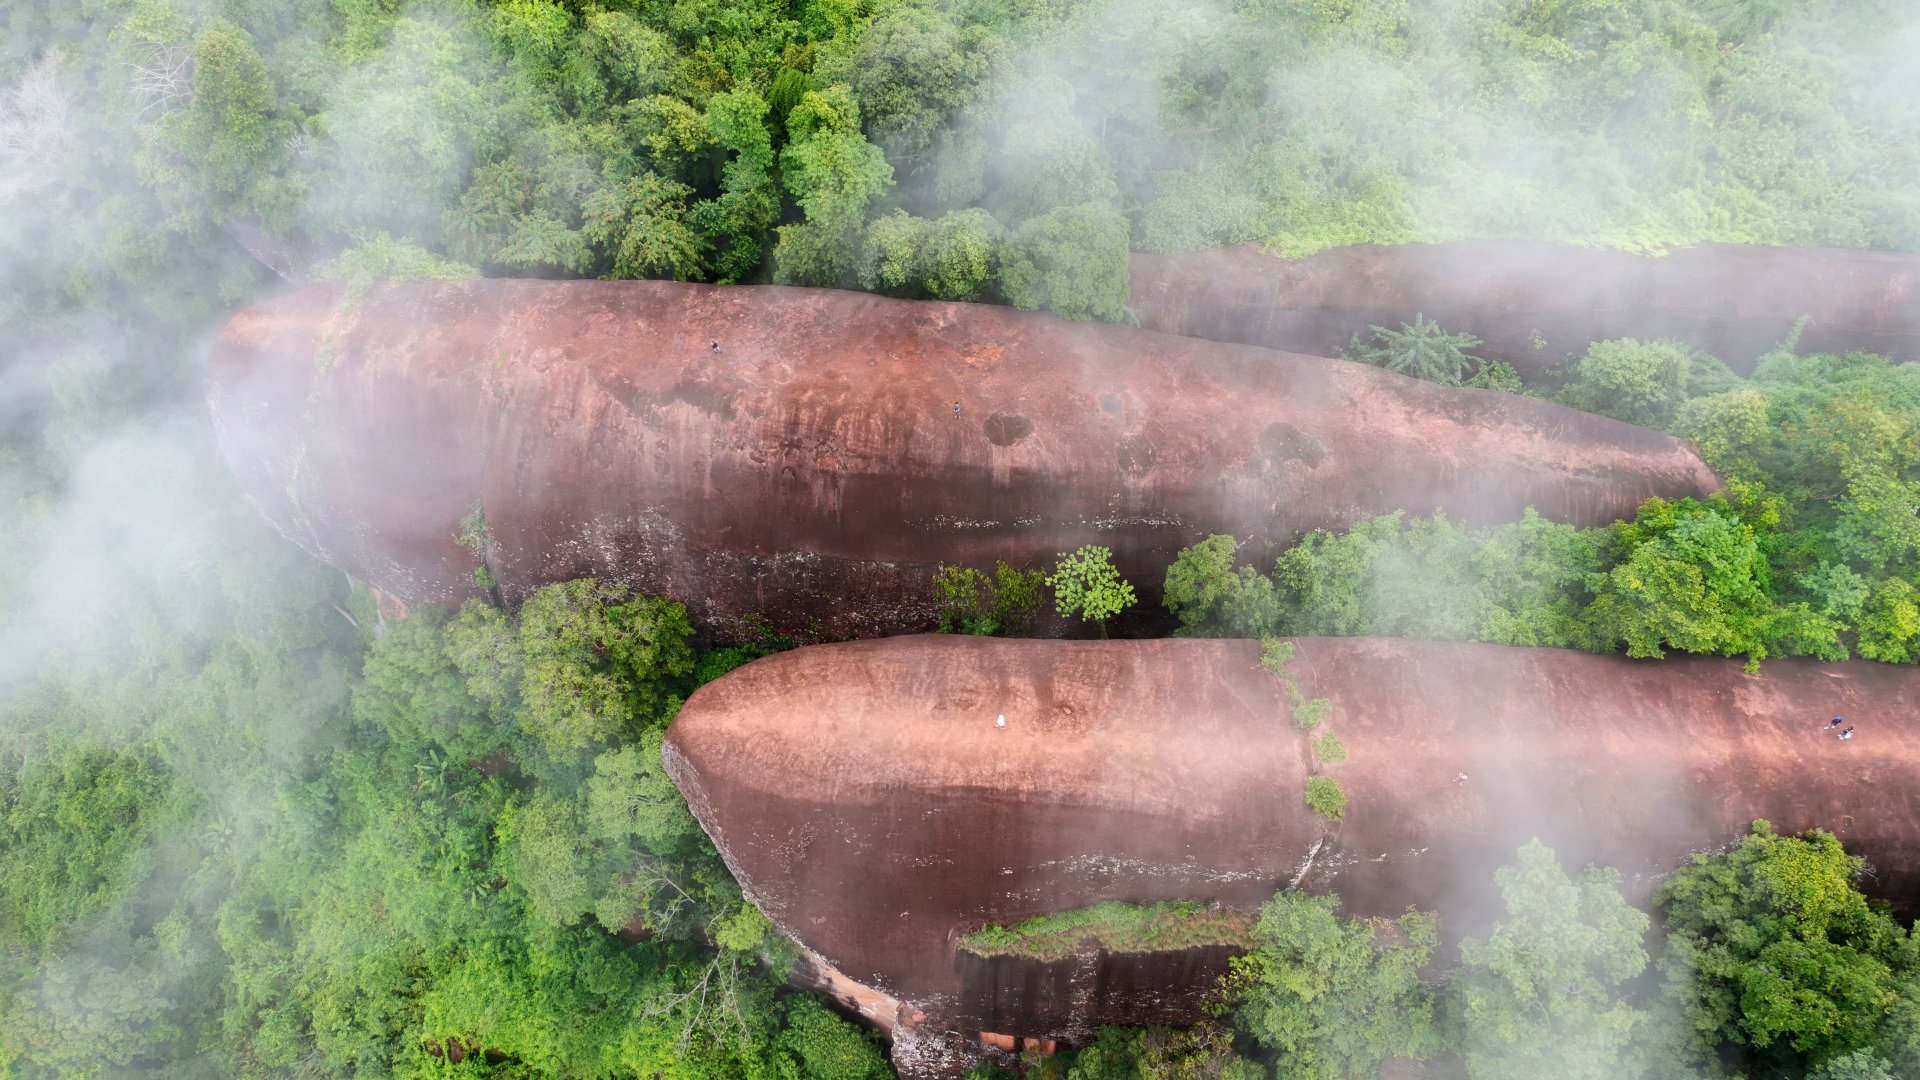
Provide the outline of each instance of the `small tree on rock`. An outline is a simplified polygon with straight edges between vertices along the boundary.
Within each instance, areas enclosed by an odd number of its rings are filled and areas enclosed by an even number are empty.
[[[1054,592],[1057,612],[1063,617],[1079,616],[1083,620],[1100,624],[1103,638],[1106,632],[1105,620],[1136,602],[1133,587],[1122,578],[1112,564],[1110,549],[1102,546],[1087,545],[1070,554],[1061,552],[1054,573],[1046,577],[1046,583]]]

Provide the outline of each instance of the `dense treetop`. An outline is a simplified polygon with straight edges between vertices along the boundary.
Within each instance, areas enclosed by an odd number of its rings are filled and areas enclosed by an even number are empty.
[[[1290,255],[1339,244],[1522,235],[1642,249],[1707,240],[1911,248],[1920,242],[1920,95],[1897,75],[1913,41],[1914,13],[1898,0],[1692,3],[1681,0],[1246,0],[1169,4],[1122,0],[818,0],[669,3],[640,0],[123,1],[95,6],[14,2],[1,9],[0,79],[13,84],[9,140],[36,195],[16,239],[86,273],[56,290],[143,281],[219,231],[272,266],[309,276],[354,245],[391,242],[488,273],[839,284],[908,295],[997,298],[1078,318],[1124,318],[1124,254],[1260,241]]]

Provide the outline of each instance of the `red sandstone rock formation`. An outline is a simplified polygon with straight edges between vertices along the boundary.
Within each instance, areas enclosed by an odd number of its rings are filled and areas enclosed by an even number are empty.
[[[1703,495],[1718,484],[1690,447],[1663,435],[1524,398],[1443,388],[1358,365],[973,305],[907,302],[838,291],[629,282],[497,280],[384,286],[354,300],[332,286],[302,290],[235,315],[211,351],[209,397],[224,450],[250,496],[280,529],[314,554],[408,602],[447,602],[471,594],[477,556],[454,541],[462,516],[482,506],[490,531],[485,557],[509,601],[544,583],[590,573],[682,599],[707,622],[755,611],[779,619],[821,617],[840,635],[926,627],[931,572],[938,563],[1038,565],[1085,542],[1112,546],[1121,569],[1149,593],[1179,548],[1215,531],[1251,539],[1257,557],[1308,528],[1339,527],[1400,507],[1486,522],[1512,520],[1529,504],[1555,519],[1591,524],[1626,516],[1648,495]]]
[[[1620,868],[1635,899],[1690,853],[1728,844],[1762,816],[1784,832],[1827,827],[1872,865],[1868,891],[1900,901],[1920,900],[1920,671],[1885,664],[1776,661],[1747,676],[1738,661],[1690,658],[1638,661],[1555,650],[1380,639],[1301,639],[1292,667],[1307,692],[1332,698],[1331,728],[1351,755],[1326,769],[1348,792],[1347,815],[1333,827],[1302,805],[1311,757],[1252,641],[1054,642],[927,636],[811,647],[760,660],[696,692],[671,725],[664,753],[669,771],[750,896],[781,926],[849,978],[926,1015],[898,1038],[906,1069],[938,1074],[915,1057],[934,1034],[1085,1038],[1100,1021],[1167,1017],[1193,1003],[1094,993],[1114,958],[1087,957],[1073,970],[1000,971],[955,954],[960,932],[1108,900],[1210,899],[1251,908],[1284,886],[1338,892],[1349,912],[1395,916],[1411,904],[1440,912],[1448,935],[1484,930],[1495,868],[1538,835],[1571,867],[1593,862]],[[1836,712],[1858,729],[1849,743],[1821,730]]]
[[[1132,257],[1132,305],[1144,326],[1154,330],[1328,356],[1370,325],[1396,327],[1422,313],[1449,330],[1469,332],[1486,341],[1479,354],[1511,363],[1525,373],[1538,374],[1595,341],[1616,338],[1679,338],[1747,373],[1755,359],[1786,337],[1800,315],[1811,319],[1799,343],[1802,351],[1868,351],[1903,360],[1920,358],[1920,254],[1708,244],[1654,258],[1540,242],[1479,240],[1437,244],[1351,247],[1296,260],[1268,257],[1251,246],[1206,252]]]

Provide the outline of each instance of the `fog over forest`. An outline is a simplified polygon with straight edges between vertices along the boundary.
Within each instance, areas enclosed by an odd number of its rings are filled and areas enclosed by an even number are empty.
[[[1824,333],[1913,342],[1920,326],[1920,7],[1897,0],[405,0],[0,0],[0,1076],[549,1076],[772,1080],[1464,1077],[1920,1078],[1920,831],[1911,775],[1920,675],[1920,349],[1815,350]],[[1094,432],[1186,414],[1109,391],[1109,373],[1176,354],[1154,327],[1210,340],[1128,386],[1205,388],[1245,416],[1341,393],[1403,412],[1266,425],[1239,446],[1231,416],[1191,426],[1198,465],[1138,436],[1044,469],[1142,487],[1191,470],[1191,519],[1104,529],[1055,561],[941,536],[845,561],[848,576],[916,567],[884,619],[841,608],[758,610],[636,588],[657,566],[560,581],[492,487],[433,495],[461,508],[410,549],[361,507],[425,505],[412,491],[463,452],[485,459],[526,431],[493,386],[533,387],[543,357],[486,355],[411,385],[480,427],[394,431],[379,464],[343,481],[327,448],[363,403],[460,348],[459,319],[530,319],[588,279],[724,285],[717,305],[776,308],[761,286],[840,290],[791,300],[847,334],[882,319],[977,383],[1009,340],[1068,343],[1007,362],[1051,408],[1085,399]],[[1110,895],[1071,904],[1031,897],[948,921],[931,981],[1151,956],[1200,980],[1005,1009],[1008,1031],[905,983],[866,985],[783,914],[765,868],[709,833],[753,809],[683,795],[697,769],[668,728],[700,688],[775,653],[792,665],[856,627],[1027,640],[1003,675],[1046,687],[1059,638],[1135,656],[1147,637],[1239,640],[1275,724],[1255,745],[1305,772],[1272,800],[1315,839],[1248,902],[1158,891],[1115,858]],[[1434,800],[1486,800],[1514,828],[1579,786],[1547,717],[1534,772],[1399,783],[1387,713],[1471,728],[1474,718],[1412,703],[1354,716],[1375,680],[1316,685],[1348,646],[1319,638],[1528,650],[1501,678],[1432,669],[1421,702],[1532,700],[1575,664],[1698,672],[1741,711],[1675,719],[1672,735],[1771,755],[1783,703],[1830,685],[1852,719],[1804,716],[1806,742],[1769,758],[1835,820],[1718,824],[1739,793],[1656,738],[1622,769],[1674,800],[1646,861],[1603,866],[1524,835],[1403,902],[1366,910],[1340,891],[1368,821],[1441,821]],[[1763,318],[1791,326],[1765,347],[1719,356],[1665,329],[1544,342],[1509,357],[1390,282],[1410,246],[1488,241],[1484,280],[1524,279],[1535,259],[1584,270],[1764,247],[1789,293],[1797,272],[1858,301],[1854,321],[1752,307],[1741,273],[1702,279],[1700,333]],[[951,498],[1013,459],[1032,421],[941,393],[923,417],[887,412],[898,377],[845,378],[833,407],[779,400],[786,365],[833,361],[836,337],[742,322],[752,346],[670,316],[656,328],[803,425],[853,401],[880,402],[874,423],[953,443]],[[1437,477],[1419,501],[1321,489],[1286,506],[1228,473],[1254,459],[1282,479],[1327,455],[1309,432],[1388,431],[1431,457],[1353,462],[1355,477]],[[1205,319],[1291,273],[1302,295],[1352,290],[1329,349],[1209,332]],[[862,765],[868,746],[825,721],[788,764],[817,752],[865,776],[985,776],[1016,757]],[[1048,834],[1089,865],[1153,828],[1201,830],[1174,810]],[[1101,792],[1173,749],[1127,757],[1122,706],[1076,781]],[[988,675],[934,671],[872,692],[912,732],[941,679]],[[635,466],[611,408],[576,414],[604,469]],[[1519,462],[1561,486],[1565,513],[1519,509]],[[236,315],[277,301],[319,314],[221,334]],[[726,491],[707,496],[768,537],[790,524]],[[872,859],[961,866],[954,851],[893,851],[883,829]],[[1489,431],[1519,432],[1505,462],[1462,448]],[[412,311],[423,320],[383,341],[361,315]],[[1331,267],[1357,244],[1380,276],[1341,281]],[[209,379],[214,354],[256,364],[257,381]],[[739,565],[842,558],[831,551],[755,551]],[[396,584],[415,572],[455,583],[428,603]],[[1634,485],[1628,515],[1592,515],[1610,486]],[[1231,523],[1326,518],[1253,539]],[[914,483],[869,457],[874,491]],[[1116,658],[1114,686],[1163,685]],[[1611,686],[1604,707],[1666,716]],[[614,329],[594,378],[627,362]],[[1018,450],[1066,454],[1064,427]],[[853,461],[840,429],[803,435]]]

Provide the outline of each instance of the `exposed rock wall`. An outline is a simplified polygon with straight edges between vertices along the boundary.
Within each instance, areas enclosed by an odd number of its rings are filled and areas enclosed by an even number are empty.
[[[1555,519],[1593,524],[1628,515],[1647,495],[1703,495],[1718,481],[1687,445],[1663,435],[1524,398],[1438,387],[1359,365],[972,305],[909,302],[838,291],[631,282],[487,281],[387,285],[354,300],[331,286],[298,291],[235,315],[211,350],[209,394],[222,448],[252,499],[278,527],[312,553],[408,602],[448,602],[475,592],[471,571],[482,554],[509,601],[544,583],[590,573],[681,599],[709,624],[753,611],[790,623],[818,616],[838,635],[927,627],[930,573],[939,562],[1040,564],[1085,542],[1112,546],[1121,569],[1149,593],[1178,549],[1213,531],[1236,533],[1262,558],[1306,528],[1341,527],[1389,509],[1442,510],[1467,521],[1511,521],[1529,504]],[[483,507],[490,535],[479,556],[455,542],[456,527],[474,506]]]
[[[1787,832],[1825,826],[1872,865],[1868,891],[1908,904],[1920,898],[1920,670],[1885,664],[1775,661],[1749,676],[1734,659],[1638,661],[1555,650],[1380,639],[1301,639],[1292,668],[1308,693],[1332,698],[1330,722],[1351,756],[1323,770],[1346,788],[1348,813],[1332,826],[1302,805],[1312,757],[1253,641],[1059,642],[927,636],[809,647],[758,661],[697,691],[668,730],[666,766],[749,895],[781,926],[849,977],[925,1014],[920,1030],[1072,1038],[1154,1006],[1138,996],[1071,990],[1099,981],[1085,957],[1055,972],[991,970],[954,949],[962,931],[1108,900],[1210,899],[1252,908],[1283,886],[1338,892],[1349,912],[1395,916],[1411,904],[1440,912],[1447,935],[1484,931],[1493,871],[1530,837],[1542,837],[1569,865],[1614,865],[1637,900],[1690,853],[1725,846],[1761,816]],[[1820,729],[1837,712],[1858,729],[1845,743]],[[1064,997],[1029,991],[1057,976],[1072,985]]]
[[[1920,254],[1710,244],[1653,257],[1530,241],[1475,240],[1436,244],[1350,247],[1292,260],[1264,255],[1251,246],[1196,253],[1132,256],[1132,305],[1145,328],[1327,356],[1371,325],[1397,326],[1423,314],[1449,330],[1469,332],[1486,341],[1479,353],[1537,375],[1595,341],[1621,337],[1678,338],[1748,373],[1755,359],[1786,337],[1800,315],[1811,318],[1799,345],[1803,351],[1869,351],[1904,360],[1920,358]]]

